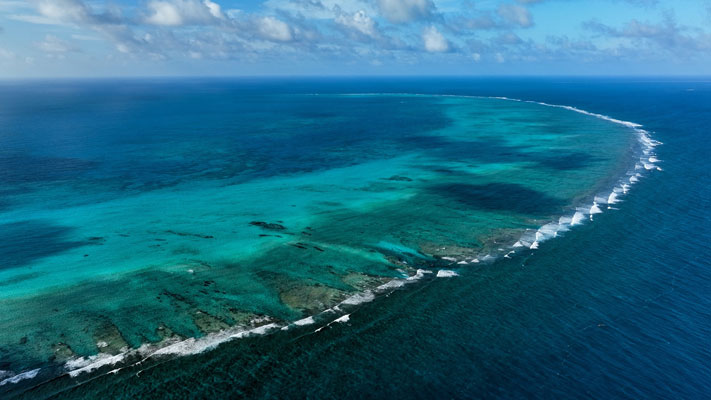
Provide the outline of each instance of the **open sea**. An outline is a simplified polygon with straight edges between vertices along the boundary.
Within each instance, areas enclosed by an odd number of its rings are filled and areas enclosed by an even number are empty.
[[[486,398],[711,399],[711,237],[711,80],[700,78],[502,78],[184,79],[0,81],[0,398],[57,399],[314,398]]]

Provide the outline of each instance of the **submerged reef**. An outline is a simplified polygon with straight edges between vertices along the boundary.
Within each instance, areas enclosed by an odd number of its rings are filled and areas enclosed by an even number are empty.
[[[106,161],[123,176],[83,174],[74,180],[52,176],[14,197],[13,222],[3,224],[0,235],[10,247],[0,247],[4,255],[0,326],[0,369],[14,376],[27,372],[79,374],[152,358],[198,353],[230,340],[296,326],[348,321],[349,310],[380,295],[420,280],[455,277],[461,272],[482,268],[495,259],[525,253],[618,202],[643,172],[656,167],[652,141],[637,127],[569,109],[497,99],[420,96],[299,96],[282,100],[295,109],[341,106],[341,118],[311,119],[296,111],[270,126],[258,112],[239,117],[252,130],[217,134],[210,146],[188,132],[165,138],[166,148],[140,138],[116,151],[125,158],[140,153],[137,165],[151,158],[155,163],[141,170],[122,159]],[[365,130],[360,123],[375,114],[389,116]],[[136,171],[160,171],[160,180]]]

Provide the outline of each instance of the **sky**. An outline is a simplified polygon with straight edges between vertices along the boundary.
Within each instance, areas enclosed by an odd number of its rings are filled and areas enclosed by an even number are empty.
[[[0,78],[53,77],[187,76],[340,75],[711,75],[711,0],[273,0],[0,0]]]

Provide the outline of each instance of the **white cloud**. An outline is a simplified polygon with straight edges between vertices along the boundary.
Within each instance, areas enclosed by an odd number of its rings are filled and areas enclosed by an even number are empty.
[[[37,48],[45,52],[50,53],[64,53],[74,51],[79,51],[76,47],[65,41],[53,35],[46,35],[44,40],[42,42],[36,43]]]
[[[62,25],[62,22],[54,19],[39,15],[15,14],[7,16],[8,18],[13,20],[35,24],[48,25]]]
[[[429,52],[444,52],[448,51],[450,47],[448,42],[444,36],[433,26],[425,28],[422,37],[424,44],[425,50]]]
[[[37,3],[37,11],[43,16],[52,20],[61,21],[80,22],[86,20],[90,13],[86,6],[80,2],[69,0],[42,0]]]
[[[181,25],[183,21],[182,17],[176,5],[169,2],[159,1],[155,1],[148,4],[148,8],[150,11],[150,15],[146,18],[146,22],[150,24],[171,26]]]
[[[120,9],[116,7],[108,7],[104,13],[99,14],[93,12],[91,8],[81,0],[29,0],[30,3],[34,5],[38,14],[32,15],[23,14],[21,15],[10,15],[11,19],[38,24],[67,25],[89,25],[118,24],[120,19]]]
[[[233,19],[239,18],[239,17],[243,15],[243,11],[239,9],[227,9],[225,13],[228,18]]]
[[[258,23],[258,29],[260,34],[264,37],[271,40],[287,42],[292,40],[292,31],[288,24],[276,18],[270,16],[261,18]]]
[[[5,59],[10,60],[15,59],[15,54],[11,51],[1,48],[0,49],[0,59]]]
[[[362,9],[353,14],[342,14],[336,17],[335,21],[339,24],[357,31],[367,36],[376,37],[378,34],[375,21],[366,14]]]
[[[677,23],[672,13],[665,13],[663,20],[657,23],[634,20],[629,21],[621,28],[615,28],[595,20],[586,22],[583,27],[598,34],[617,39],[620,48],[629,47],[638,52],[643,51],[650,55],[660,56],[665,53],[672,53],[689,57],[706,54],[711,47],[711,34],[701,30],[691,28]]]
[[[208,24],[217,22],[217,20],[224,18],[220,5],[209,0],[200,1],[194,0],[156,0],[148,2],[147,7],[148,16],[144,20],[149,24],[167,26],[175,26],[195,24]]]
[[[25,1],[13,0],[0,0],[0,11],[10,11],[18,9],[23,9],[28,7],[28,5]]]
[[[317,20],[321,19],[328,20],[336,18],[339,14],[353,14],[362,10],[368,15],[373,16],[377,15],[377,11],[373,6],[376,1],[370,0],[267,0],[262,4],[268,9],[302,18]]]
[[[510,24],[517,25],[521,27],[529,27],[533,26],[533,19],[531,14],[527,8],[519,5],[511,4],[503,4],[499,6],[497,11],[500,17]]]
[[[579,39],[552,39],[540,44],[542,33],[522,30],[535,24],[531,12],[547,12],[545,7],[538,7],[539,0],[481,0],[467,7],[453,0],[265,0],[258,8],[247,4],[241,11],[236,3],[226,3],[220,0],[142,0],[129,7],[124,1],[112,8],[106,0],[25,0],[37,9],[34,13],[14,0],[0,0],[0,10],[6,7],[5,17],[39,23],[64,25],[50,31],[65,40],[44,35],[43,27],[36,27],[33,46],[46,52],[37,62],[45,62],[47,58],[76,57],[79,63],[94,58],[70,53],[78,45],[86,52],[103,51],[101,46],[86,46],[81,40],[107,40],[115,60],[204,59],[226,59],[270,64],[274,60],[286,60],[297,64],[306,57],[334,64],[354,65],[371,62],[416,64],[423,60],[429,61],[447,58],[449,65],[461,61],[470,65],[478,62],[488,67],[502,61],[512,65],[531,60],[579,60],[606,57],[616,51],[616,58],[675,53],[689,58],[708,59],[711,37],[707,27],[678,25],[673,20],[653,22],[633,20],[628,23],[613,26],[590,22],[584,26],[593,33],[588,38],[583,30]],[[25,56],[16,55],[16,61],[21,62]],[[636,0],[609,0],[615,2]],[[19,46],[13,51],[22,52]]]
[[[435,4],[430,0],[377,0],[378,7],[382,15],[391,22],[398,23],[407,22],[420,19],[427,19],[433,17],[435,10]]]
[[[85,41],[97,41],[101,40],[101,39],[95,36],[87,35],[76,34],[72,34],[71,36],[73,39]]]
[[[222,14],[221,7],[220,5],[216,3],[209,0],[204,0],[203,3],[209,10],[213,17],[218,18],[224,18],[224,15]]]
[[[126,44],[122,43],[117,43],[116,48],[119,52],[124,53],[131,53],[131,50]]]

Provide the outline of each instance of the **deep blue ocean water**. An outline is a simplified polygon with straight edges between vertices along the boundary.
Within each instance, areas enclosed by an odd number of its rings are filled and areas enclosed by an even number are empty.
[[[112,374],[48,380],[7,393],[36,398],[55,396],[59,398],[198,398],[202,397],[297,398],[561,398],[703,398],[711,396],[711,314],[710,229],[711,175],[705,161],[711,152],[708,130],[711,118],[711,83],[701,79],[419,79],[404,80],[280,81],[184,81],[173,85],[235,87],[246,93],[426,93],[509,97],[571,106],[641,124],[662,144],[656,149],[662,170],[644,176],[619,205],[556,239],[543,242],[537,251],[487,264],[458,268],[459,278],[425,280],[358,306],[346,323],[329,325],[316,333],[314,325],[230,342],[202,354],[133,366]],[[57,182],[78,171],[105,177],[111,173],[82,160],[94,158],[121,164],[118,153],[92,142],[71,140],[60,134],[47,144],[83,157],[63,158],[44,170],[25,169],[9,156],[3,158],[6,187],[18,189],[14,181]],[[218,174],[220,179],[250,180],[241,164],[231,175],[229,165],[209,169],[167,156],[155,182],[149,176],[110,178],[99,194],[90,192],[92,197],[125,195],[166,184],[165,177],[175,171],[176,180],[185,179],[186,170],[199,174]],[[43,241],[59,247],[2,254],[22,254],[26,259],[10,259],[10,268],[48,257],[40,251],[57,253],[84,245],[65,241],[61,226],[24,227],[22,231],[41,232]],[[65,84],[33,84],[39,96],[23,100],[31,103],[47,99],[46,112],[64,115],[74,107],[92,107],[92,103],[59,104],[39,95],[48,87],[60,90]],[[368,122],[363,134],[384,125],[398,110],[382,110],[382,115],[359,115],[355,120]],[[283,162],[260,164],[294,170],[314,167],[286,149]],[[102,85],[121,85],[141,102],[143,82],[80,83],[101,89]],[[314,109],[303,110],[307,118],[339,117],[347,113],[324,106],[314,115]],[[443,122],[431,119],[430,104],[422,104],[421,129],[435,129]],[[328,161],[335,164],[362,152],[352,143],[337,143],[347,156]],[[130,147],[133,135],[145,131],[145,127],[117,126]],[[0,94],[3,104],[19,104],[11,84]],[[504,209],[546,214],[536,206],[512,204]],[[551,160],[535,156],[538,164],[575,163],[582,157]],[[39,114],[34,128],[37,135],[58,128],[45,125]],[[475,201],[477,208],[497,209],[496,201]],[[201,107],[188,98],[175,96],[186,108]],[[551,200],[538,192],[528,193],[533,202]],[[486,193],[479,187],[464,193],[486,198]],[[156,172],[153,161],[150,168],[126,168],[141,173]],[[484,186],[519,195],[509,186]],[[253,174],[275,174],[265,168],[253,168]],[[22,245],[4,230],[5,242]],[[442,142],[425,142],[433,153]],[[278,109],[259,123],[277,119]],[[145,120],[161,126],[147,110]],[[251,151],[240,145],[236,150],[248,157]],[[115,188],[116,182],[131,182],[134,186]],[[50,204],[49,208],[66,208],[67,204]],[[111,126],[101,129],[111,139]],[[295,138],[293,146],[303,145],[303,139]],[[20,198],[22,194],[12,193],[6,199]],[[94,150],[105,153],[85,157]],[[8,211],[14,204],[0,203]]]

